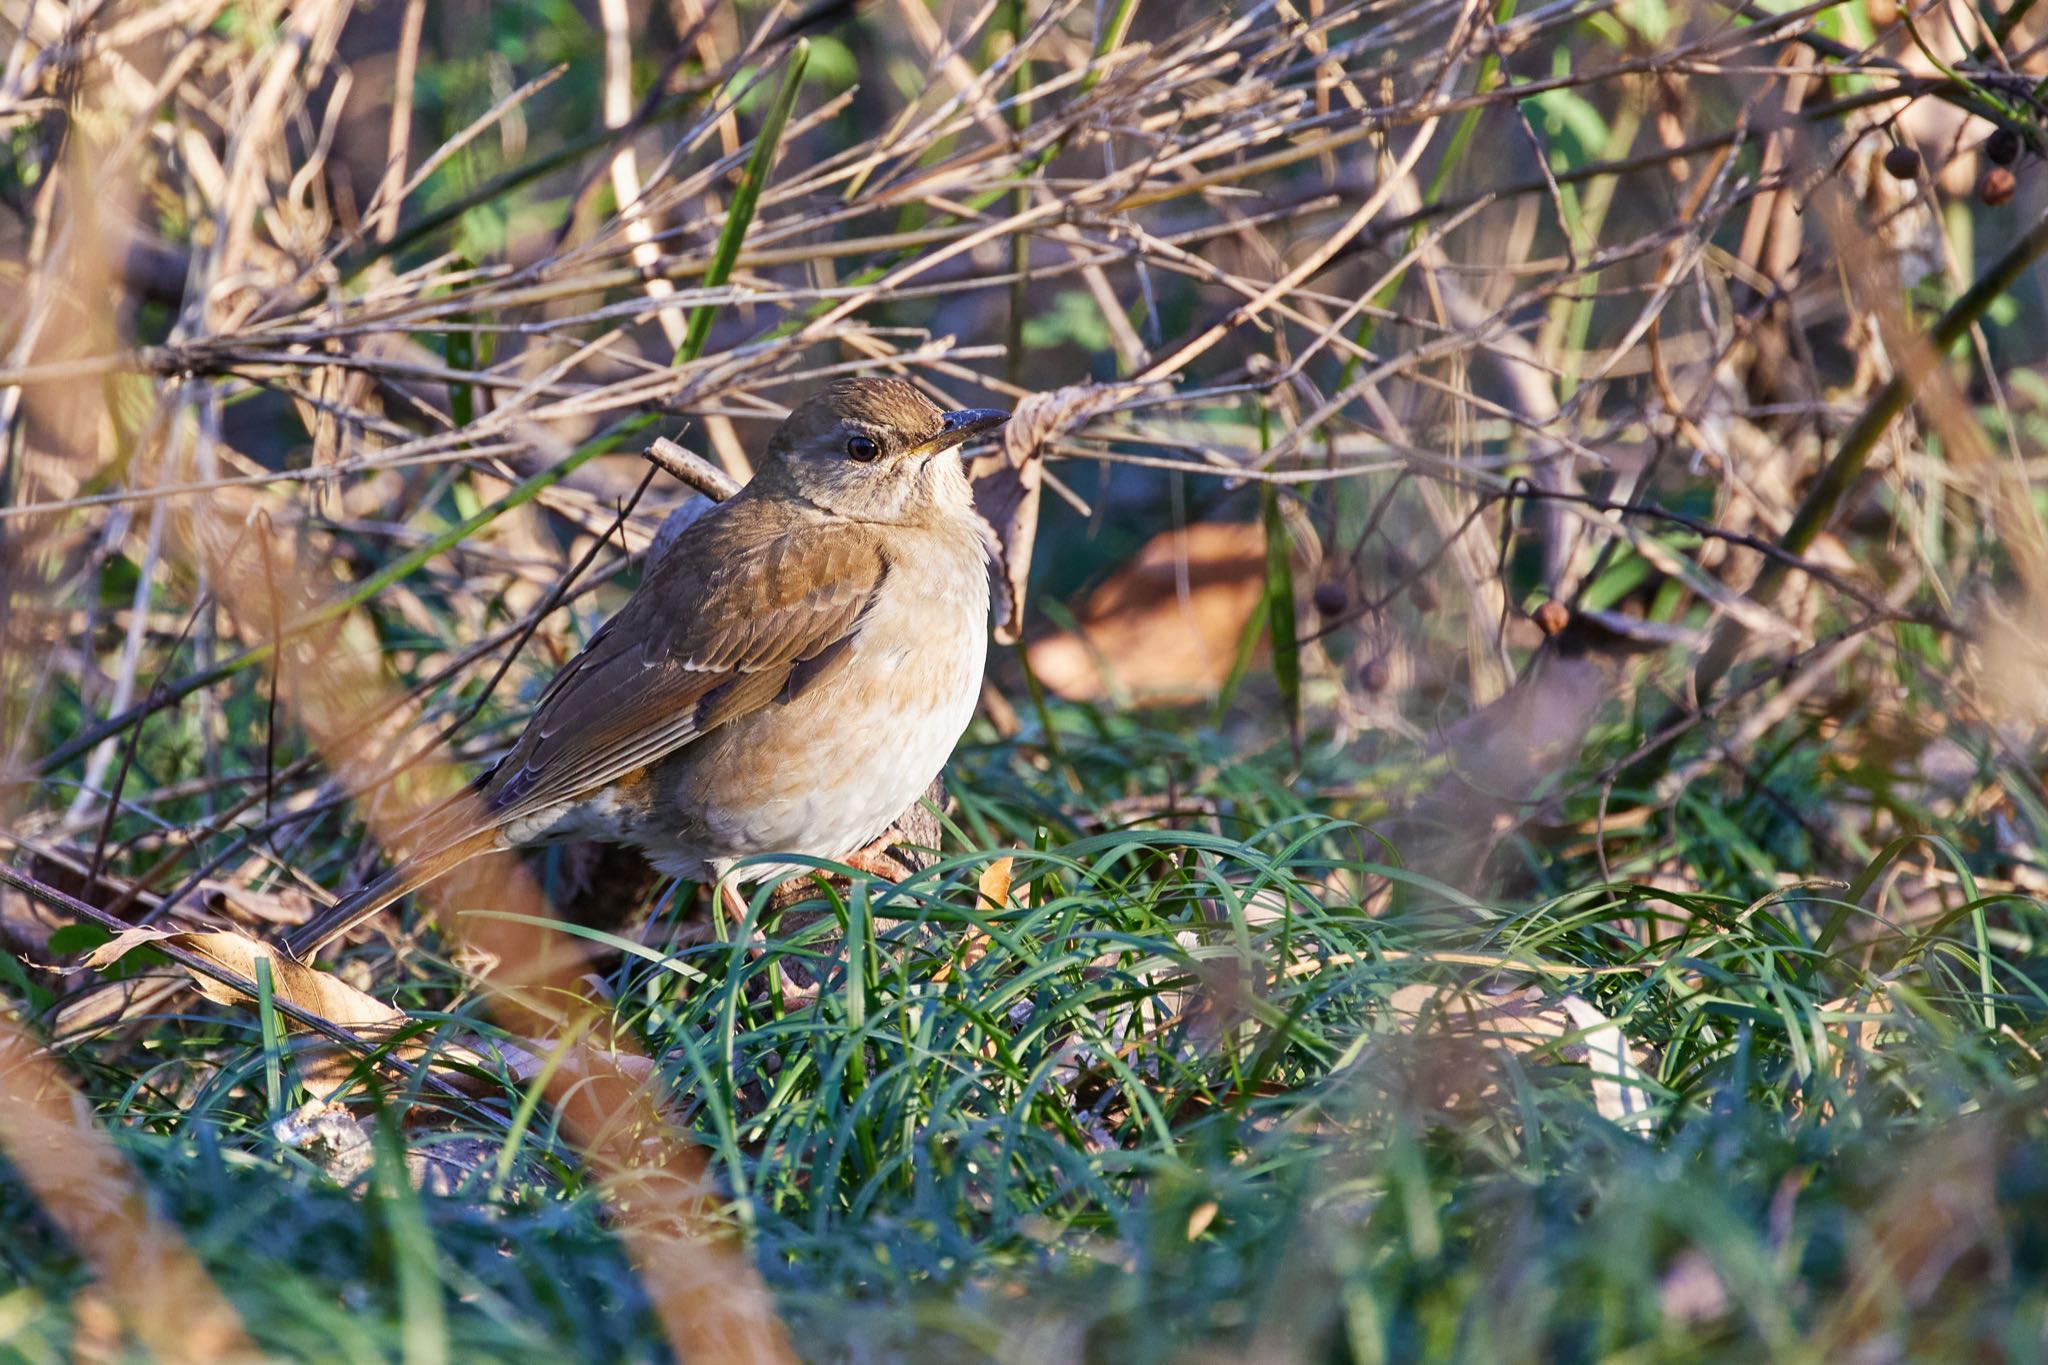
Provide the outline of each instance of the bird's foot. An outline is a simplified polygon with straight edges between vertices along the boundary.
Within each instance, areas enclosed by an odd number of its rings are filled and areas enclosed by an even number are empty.
[[[891,835],[885,835],[865,848],[842,859],[849,868],[892,883],[903,881],[912,875],[912,870],[890,851],[893,841]]]

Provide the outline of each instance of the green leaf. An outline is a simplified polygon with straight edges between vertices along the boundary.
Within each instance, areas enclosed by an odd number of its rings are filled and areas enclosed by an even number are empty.
[[[1266,537],[1266,619],[1271,642],[1274,674],[1287,715],[1290,736],[1298,758],[1301,746],[1299,643],[1295,633],[1296,612],[1289,537],[1275,486],[1266,483],[1262,493],[1262,506]]]
[[[1045,309],[1025,319],[1022,326],[1022,343],[1028,349],[1044,349],[1070,342],[1089,351],[1107,351],[1112,343],[1109,328],[1091,294],[1080,290],[1068,290],[1058,294],[1051,309]]]
[[[810,46],[810,79],[836,92],[849,88],[858,82],[860,74],[858,60],[844,42],[831,36],[820,35],[808,39]]]
[[[1530,97],[1529,102],[1541,113],[1543,131],[1552,138],[1567,138],[1576,143],[1578,152],[1589,153],[1605,144],[1608,124],[1599,111],[1583,96],[1571,89],[1559,88],[1545,91]]]
[[[729,214],[703,282],[708,287],[716,287],[728,281],[801,85],[810,50],[810,41],[801,38],[792,49],[781,85],[736,188]],[[674,363],[681,364],[699,357],[707,338],[716,308],[706,304],[692,311],[685,338],[675,354]]]
[[[47,942],[47,951],[54,956],[68,956],[88,952],[110,941],[112,934],[97,924],[77,923],[62,926],[52,931]]]

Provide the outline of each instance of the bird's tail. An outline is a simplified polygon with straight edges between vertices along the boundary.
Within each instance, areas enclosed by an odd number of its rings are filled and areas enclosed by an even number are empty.
[[[441,848],[429,850],[407,858],[357,892],[347,897],[284,936],[283,945],[293,956],[309,962],[321,948],[414,891],[440,878],[461,864],[498,846],[495,831],[482,831]]]

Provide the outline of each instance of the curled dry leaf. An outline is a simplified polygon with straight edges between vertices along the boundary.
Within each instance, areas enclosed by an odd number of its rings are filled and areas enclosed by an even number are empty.
[[[336,977],[276,952],[270,945],[239,934],[219,931],[189,931],[142,926],[124,931],[93,951],[84,962],[87,967],[100,971],[141,946],[160,943],[192,953],[253,984],[259,962],[269,963],[275,995],[300,1009],[367,1037],[375,1037],[379,1029],[387,1031],[406,1020],[404,1013],[350,986]],[[206,998],[221,1004],[246,1005],[252,1002],[245,993],[210,977],[194,974],[195,985]]]
[[[137,927],[116,936],[89,954],[84,964],[95,971],[106,968],[138,948],[155,943],[182,949],[254,985],[259,962],[268,964],[275,998],[308,1014],[315,1015],[373,1044],[393,1036],[408,1023],[408,1015],[333,976],[274,950],[271,945],[236,933]],[[335,1044],[313,1044],[295,1053],[308,1091],[323,1099],[341,1088],[355,1068],[355,1058]],[[221,981],[194,972],[193,983],[204,997],[222,1005],[249,1007],[254,997]],[[399,1049],[400,1056],[416,1057],[422,1048],[415,1043]],[[287,1027],[298,1027],[286,1016]]]
[[[1048,689],[1069,700],[1101,700],[1119,689],[1135,700],[1164,703],[1197,700],[1213,695],[1229,678],[1245,628],[1262,603],[1267,573],[1265,531],[1257,523],[1199,523],[1157,535],[1133,558],[1092,591],[1076,611],[1077,629],[1046,635],[1027,647],[1031,668]]]
[[[206,908],[222,918],[266,926],[298,926],[312,919],[315,908],[312,898],[303,888],[289,885],[274,891],[259,891],[222,882],[209,880],[200,884],[199,894]]]
[[[141,927],[126,930],[90,953],[84,965],[95,970],[106,968],[141,946],[162,944],[189,952],[254,985],[260,961],[269,965],[275,999],[304,1013],[315,1016],[374,1044],[396,1036],[414,1022],[412,1016],[322,971],[275,950],[271,945],[236,933]],[[473,1070],[507,1074],[522,1084],[537,1078],[561,1044],[548,1039],[505,1042],[464,1037],[436,1044],[430,1060],[438,1074],[445,1070],[459,1087],[471,1084]],[[301,1044],[294,1052],[307,1091],[323,1101],[343,1088],[358,1067],[351,1051],[323,1040]],[[207,999],[224,1005],[248,1007],[255,1003],[251,994],[210,977],[193,973],[194,984]],[[615,1054],[606,1059],[610,1070],[643,1082],[652,1076],[652,1064],[644,1057]],[[428,1041],[410,1039],[393,1050],[404,1061],[418,1061],[427,1053]],[[570,1057],[559,1068],[573,1076],[583,1067],[581,1057]],[[287,1028],[302,1028],[286,1015]]]
[[[976,506],[994,534],[997,547],[993,578],[994,636],[999,644],[1014,644],[1021,636],[1026,590],[1035,540],[1042,483],[1042,448],[1054,438],[1105,411],[1145,392],[1151,385],[1126,383],[1069,386],[1025,397],[1017,405],[1003,433],[1000,449],[975,459],[970,468]]]

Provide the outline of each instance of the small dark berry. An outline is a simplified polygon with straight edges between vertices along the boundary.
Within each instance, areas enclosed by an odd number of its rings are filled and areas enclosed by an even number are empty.
[[[1997,166],[2007,166],[2016,161],[2020,154],[2023,146],[2021,137],[2017,130],[2009,126],[2000,126],[1985,142],[1984,151],[1987,158]]]
[[[2002,166],[1994,166],[1985,173],[1978,187],[1978,196],[1981,202],[1988,206],[1995,206],[2003,204],[2012,198],[2016,188],[2016,177],[2012,171]]]
[[[1384,657],[1375,657],[1365,662],[1359,669],[1358,677],[1361,688],[1369,694],[1376,694],[1384,691],[1390,682],[1390,672]]]
[[[1319,582],[1314,588],[1312,600],[1317,611],[1324,616],[1335,616],[1343,612],[1348,604],[1349,596],[1345,583],[1332,579]]]
[[[1921,159],[1917,151],[1905,145],[1894,145],[1883,158],[1883,166],[1887,174],[1898,180],[1911,180],[1915,178],[1920,167]]]

